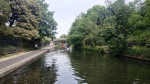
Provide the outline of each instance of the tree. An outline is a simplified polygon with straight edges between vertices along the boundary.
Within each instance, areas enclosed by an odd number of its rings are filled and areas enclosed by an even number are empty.
[[[9,18],[9,21],[10,25],[8,26],[12,27],[12,25],[14,25],[16,26],[12,28],[14,28],[14,34],[18,37],[28,40],[33,40],[39,38],[38,31],[38,22],[39,18],[38,18],[40,15],[40,9],[37,3],[37,1],[29,0],[24,0],[26,1],[20,0],[11,0],[10,2],[9,0],[11,10],[12,12]]]
[[[39,30],[40,38],[42,38],[46,36],[47,37],[51,38],[55,38],[55,34],[57,34],[56,31],[57,27],[55,26],[57,26],[57,22],[55,21],[53,17],[54,13],[55,12],[52,12],[48,11],[48,4],[43,1],[45,0],[38,0],[38,2],[40,6],[41,10],[41,14],[39,22]]]
[[[0,29],[6,26],[5,24],[8,20],[9,13],[12,12],[10,10],[9,3],[4,0],[0,0],[0,26],[1,28]]]
[[[150,9],[149,4],[150,6],[150,1],[149,0],[145,0],[145,2],[143,2],[143,4],[141,8],[140,14],[142,17],[142,25],[144,29],[150,27],[150,12],[149,7]]]
[[[99,37],[101,36],[101,31],[103,28],[104,24],[104,20],[108,14],[109,11],[105,8],[107,7],[97,5],[95,6],[94,6],[90,9],[88,10],[86,14],[82,13],[76,18],[74,23],[73,23],[69,33],[68,35],[68,39],[70,43],[74,45],[75,48],[82,48],[88,46],[96,47],[94,46],[98,45],[102,45],[102,41],[103,38]],[[99,43],[97,42],[101,42],[101,43]]]
[[[48,4],[47,4],[42,0],[38,0],[34,1],[30,0],[23,1],[17,0],[12,0],[14,1],[9,1],[10,3],[10,5],[12,13],[11,17],[9,18],[10,26],[15,25],[14,30],[14,32],[16,36],[27,40],[31,40],[44,39],[46,35],[46,37],[55,37],[56,32],[55,32],[57,28],[56,29],[57,24],[53,17],[54,12],[49,12],[48,9]]]
[[[62,38],[67,38],[67,35],[65,34],[63,34],[59,37]]]
[[[109,19],[107,17],[107,20],[105,20],[109,23],[107,24],[110,24],[110,21],[111,20],[112,20],[111,22],[111,26],[107,26],[104,28],[108,30],[106,31],[104,31],[105,42],[106,41],[108,44],[110,53],[114,55],[123,54],[124,52],[127,48],[127,41],[126,43],[127,35],[132,31],[130,31],[131,29],[129,25],[128,20],[131,14],[133,9],[130,7],[128,6],[130,5],[125,4],[125,0],[117,0],[114,2],[109,1],[110,3],[109,5],[108,3],[108,8],[112,14],[108,17],[111,18]],[[107,32],[106,34],[105,32]]]

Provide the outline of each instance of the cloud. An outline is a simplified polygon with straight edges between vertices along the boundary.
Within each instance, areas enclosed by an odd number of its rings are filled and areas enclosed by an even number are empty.
[[[55,36],[60,37],[60,35],[65,34],[67,34],[71,26],[71,25],[75,19],[77,15],[78,16],[81,12],[85,12],[90,8],[92,8],[92,6],[97,5],[99,4],[104,5],[104,1],[106,0],[45,0],[45,2],[49,4],[49,11],[55,11],[54,16],[54,18],[58,24],[57,29],[58,27],[57,32],[59,33]]]

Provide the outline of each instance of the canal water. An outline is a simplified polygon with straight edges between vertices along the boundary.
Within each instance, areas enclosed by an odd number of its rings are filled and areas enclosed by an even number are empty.
[[[3,79],[3,83],[1,79],[1,84],[146,84],[150,84],[150,63],[131,59],[114,57],[107,55],[102,55],[97,53],[86,51],[75,51],[59,50],[55,50],[57,51],[52,51],[45,54],[35,61],[23,67],[15,72],[4,78]]]

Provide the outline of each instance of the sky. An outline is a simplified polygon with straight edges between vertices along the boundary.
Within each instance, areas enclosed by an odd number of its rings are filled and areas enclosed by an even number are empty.
[[[54,18],[55,20],[58,24],[57,29],[57,33],[59,33],[55,36],[58,38],[60,37],[60,35],[64,34],[68,34],[69,30],[70,30],[71,26],[74,21],[76,17],[77,16],[82,12],[86,13],[87,10],[91,8],[95,5],[105,5],[105,0],[45,0],[46,3],[50,5],[49,6],[48,10],[50,11],[54,11]]]
[[[55,36],[58,38],[60,37],[60,35],[64,34],[68,34],[69,31],[72,23],[73,23],[77,15],[78,16],[81,12],[85,12],[84,13],[90,8],[92,8],[92,6],[102,4],[100,5],[104,5],[105,0],[45,0],[46,3],[50,5],[49,6],[48,10],[50,11],[54,11],[54,18],[58,24],[57,29],[57,33],[59,33]]]

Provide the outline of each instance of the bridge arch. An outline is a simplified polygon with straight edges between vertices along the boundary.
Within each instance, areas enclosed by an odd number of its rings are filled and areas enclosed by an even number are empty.
[[[66,42],[67,38],[57,38],[53,40],[55,41],[53,42],[57,43],[61,43],[62,44],[62,48],[65,48],[66,46]]]
[[[54,38],[54,42],[62,42],[60,43],[64,42],[65,43],[67,39],[68,38],[56,38],[55,40]]]

